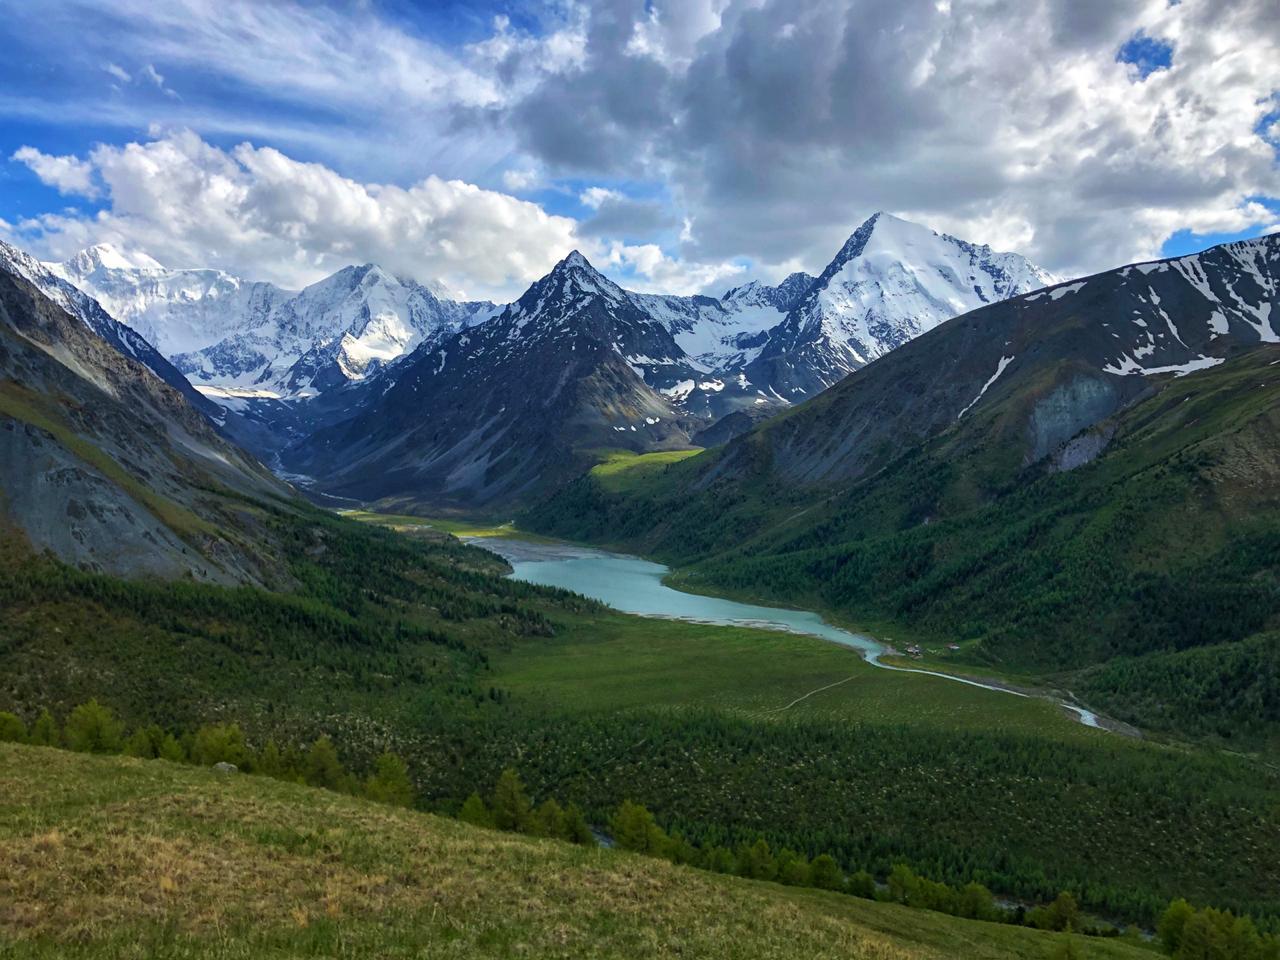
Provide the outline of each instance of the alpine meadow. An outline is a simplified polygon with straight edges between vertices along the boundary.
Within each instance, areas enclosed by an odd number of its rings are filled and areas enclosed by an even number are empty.
[[[320,0],[0,3],[0,603],[0,958],[107,960],[484,957],[931,960],[1280,960],[1280,8],[1267,0],[902,0]]]

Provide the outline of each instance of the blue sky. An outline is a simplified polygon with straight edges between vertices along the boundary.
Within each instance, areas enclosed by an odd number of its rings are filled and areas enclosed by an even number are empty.
[[[1189,229],[1179,230],[1168,237],[1161,245],[1161,255],[1165,257],[1175,257],[1195,253],[1212,246],[1233,241],[1248,239],[1261,235],[1266,227],[1254,226],[1247,229],[1233,232],[1214,232],[1199,234]],[[1253,199],[1274,213],[1276,223],[1280,223],[1280,201],[1273,198],[1258,198]]]
[[[1116,54],[1119,62],[1131,64],[1137,69],[1138,77],[1144,80],[1154,72],[1172,67],[1174,49],[1172,44],[1160,38],[1148,36],[1140,30],[1124,43]]]
[[[478,295],[513,295],[575,245],[611,274],[643,289],[714,292],[754,275],[773,280],[796,268],[818,271],[862,218],[881,208],[974,241],[1024,253],[1057,273],[1081,273],[1267,232],[1279,225],[1280,18],[1265,0],[1084,5],[1064,0],[1030,0],[1014,23],[986,5],[914,0],[888,5],[862,0],[478,0],[370,0],[336,4],[198,0],[54,0],[38,5],[0,0],[0,232],[44,256],[64,256],[79,245],[106,240],[176,264],[197,261],[297,286],[351,260],[371,260]]]

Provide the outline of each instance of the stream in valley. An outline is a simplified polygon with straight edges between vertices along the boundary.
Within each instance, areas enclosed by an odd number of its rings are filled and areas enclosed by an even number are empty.
[[[1019,697],[1039,696],[1055,702],[1085,726],[1106,730],[1096,714],[1082,707],[1054,697],[1019,690],[1001,684],[929,670],[885,664],[881,657],[895,651],[869,636],[837,628],[814,612],[756,605],[679,591],[662,583],[670,568],[636,557],[568,544],[532,542],[498,538],[473,538],[470,542],[501,556],[512,565],[514,579],[568,590],[590,597],[620,611],[641,616],[684,620],[699,623],[775,630],[817,637],[856,649],[868,663],[882,669],[926,675]]]

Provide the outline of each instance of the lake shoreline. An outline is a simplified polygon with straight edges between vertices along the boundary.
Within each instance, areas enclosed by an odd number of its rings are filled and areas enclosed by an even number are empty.
[[[1122,736],[1142,737],[1138,730],[1100,715],[1052,691],[1020,686],[1004,681],[886,663],[883,658],[901,655],[892,646],[866,634],[832,624],[817,611],[745,603],[728,598],[682,591],[669,584],[669,567],[640,557],[571,543],[542,543],[511,538],[468,537],[465,541],[502,557],[512,568],[511,578],[578,592],[626,614],[712,625],[757,628],[814,637],[855,650],[868,665],[882,670],[930,676],[1000,693],[1051,702],[1083,726]],[[699,602],[706,610],[701,616],[695,609]],[[631,589],[620,589],[628,581]]]

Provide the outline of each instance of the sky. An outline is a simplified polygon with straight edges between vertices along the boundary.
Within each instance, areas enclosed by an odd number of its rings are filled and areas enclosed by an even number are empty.
[[[1073,276],[1280,230],[1280,4],[1267,0],[398,0],[290,3],[261,0],[0,0],[0,236],[48,259],[62,259],[95,242],[146,253],[170,267],[208,266],[297,289],[353,262],[372,262],[470,298],[512,299],[574,247],[610,276],[637,290],[713,294],[749,279],[775,281],[797,268],[817,274],[861,221],[881,209],[974,242],[1022,253],[1056,274]]]

